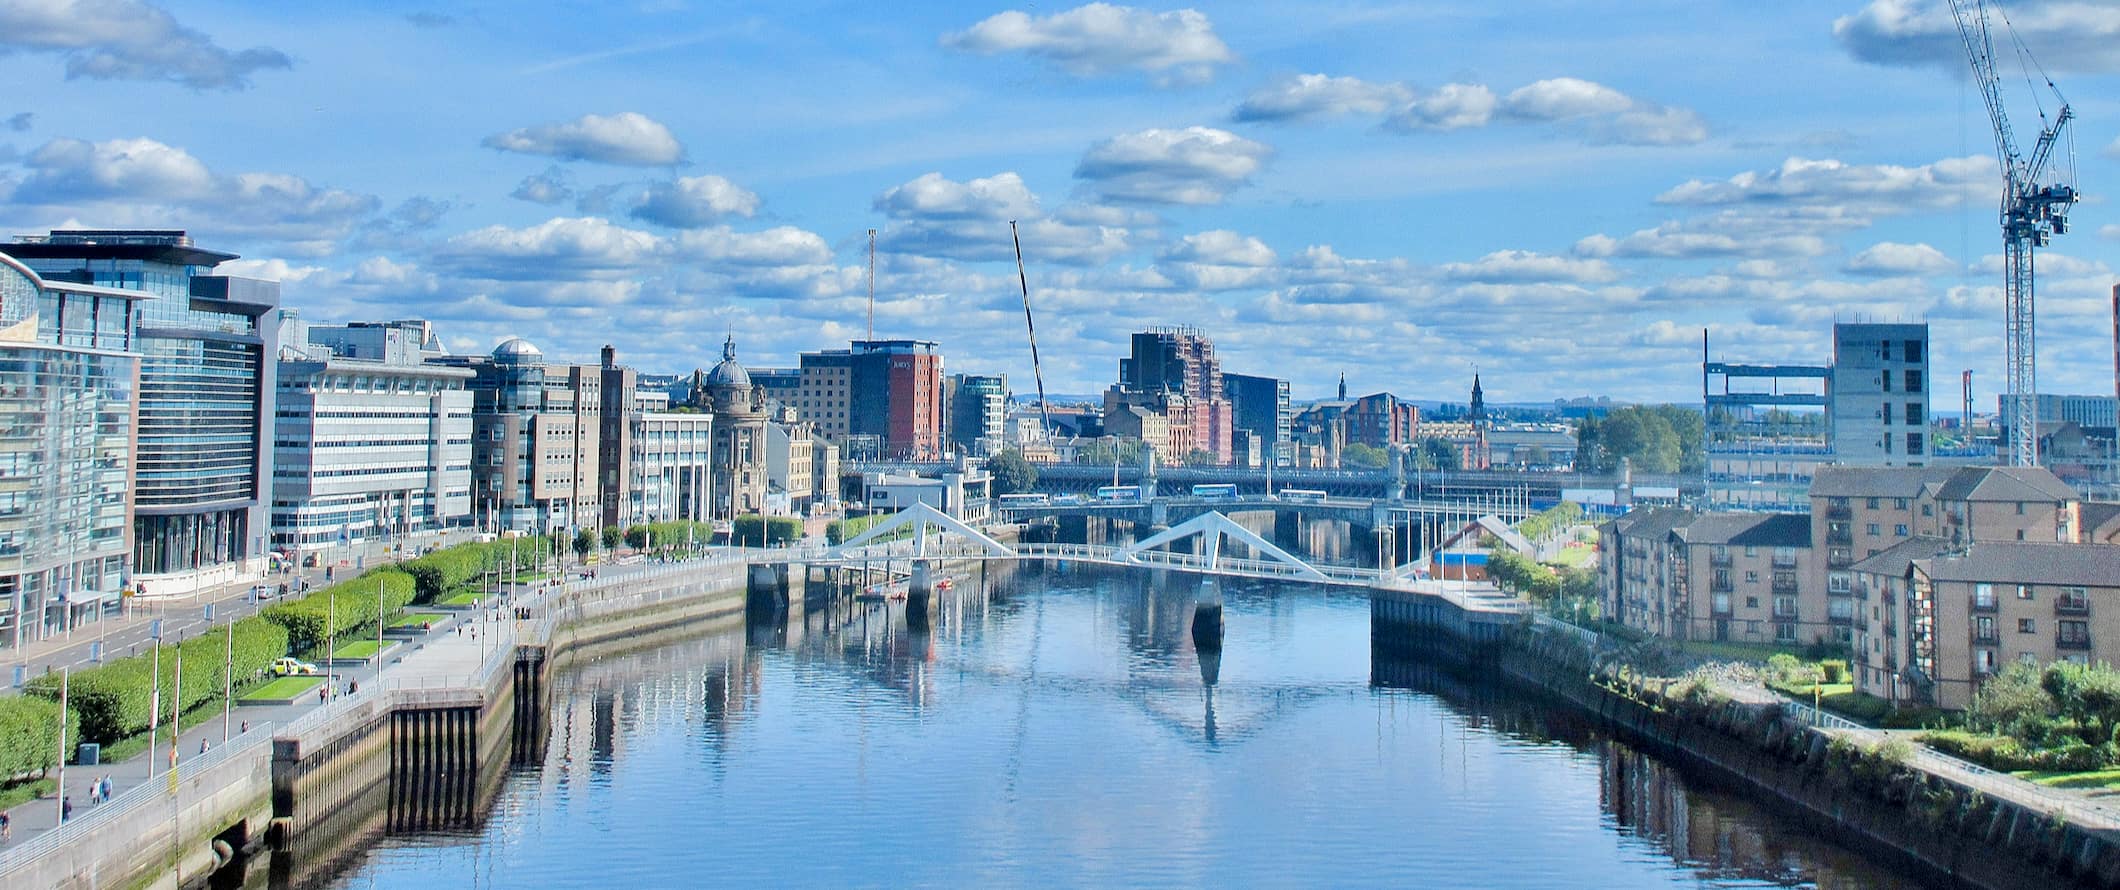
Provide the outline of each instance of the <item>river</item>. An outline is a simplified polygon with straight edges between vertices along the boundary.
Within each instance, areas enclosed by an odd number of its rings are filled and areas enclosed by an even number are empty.
[[[1188,635],[1193,580],[1180,576],[1027,567],[1002,579],[970,579],[940,605],[930,633],[908,633],[898,607],[856,605],[777,628],[703,630],[555,674],[543,763],[512,769],[483,823],[462,831],[387,835],[315,883],[338,888],[797,886],[1352,886],[1520,888],[1913,887],[1779,815],[1691,779],[1545,703],[1425,665],[1372,654],[1366,598],[1262,583],[1225,583],[1227,638],[1219,663],[1204,666]]]

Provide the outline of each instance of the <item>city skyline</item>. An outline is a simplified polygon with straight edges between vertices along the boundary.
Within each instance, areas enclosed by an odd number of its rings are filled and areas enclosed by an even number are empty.
[[[22,87],[0,105],[0,214],[15,235],[68,226],[190,229],[203,245],[245,255],[220,271],[282,279],[285,304],[314,322],[429,317],[456,353],[482,354],[510,335],[578,361],[615,342],[632,366],[669,374],[713,365],[712,345],[733,330],[756,365],[793,367],[798,353],[865,337],[867,229],[878,229],[876,337],[938,340],[952,370],[1031,377],[1007,224],[1020,220],[1050,391],[1101,392],[1134,329],[1188,323],[1213,337],[1230,370],[1291,378],[1299,400],[1330,392],[1343,369],[1353,391],[1460,400],[1477,363],[1497,403],[1602,395],[1633,401],[1695,402],[1700,327],[1713,330],[1718,360],[1803,361],[1827,354],[1832,320],[1929,320],[1939,377],[1973,368],[1980,410],[1992,410],[2000,379],[2002,318],[1991,138],[1942,2],[1844,0],[1779,6],[1634,4],[1622,12],[1573,5],[1331,7],[1294,13],[1216,5],[922,8],[879,13],[815,6],[727,16],[678,1],[542,12],[400,5],[312,10],[119,0],[92,8],[45,2],[0,3],[0,70]],[[2111,100],[2120,12],[2069,3],[2011,3],[2020,33],[2077,106],[2080,206],[2074,231],[2040,256],[2041,391],[2110,393],[2112,253],[2120,234],[2099,194],[2120,158]]]

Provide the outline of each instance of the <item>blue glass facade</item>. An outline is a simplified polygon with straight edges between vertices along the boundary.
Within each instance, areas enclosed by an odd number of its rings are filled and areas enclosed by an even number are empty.
[[[275,330],[257,322],[278,306],[278,284],[205,274],[234,255],[197,249],[182,232],[126,231],[122,232],[55,232],[0,247],[47,280],[143,291],[154,296],[133,308],[132,348],[140,353],[132,571],[150,576],[232,568],[231,577],[260,568],[268,529],[264,496],[270,476],[269,436]],[[48,322],[60,331],[106,323],[101,307],[68,305],[66,315]]]
[[[26,269],[0,255],[0,650],[61,633],[116,607],[125,579],[138,358],[122,349],[133,337],[126,305],[142,296],[66,290],[64,285],[46,287]],[[99,306],[97,320],[67,335],[74,325],[51,318],[50,306]]]

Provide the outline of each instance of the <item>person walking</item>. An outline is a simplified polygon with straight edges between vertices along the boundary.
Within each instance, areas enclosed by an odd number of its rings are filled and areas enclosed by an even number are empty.
[[[62,813],[61,822],[69,821],[74,807],[70,795],[62,800]]]
[[[7,812],[0,810],[0,843],[11,839],[11,818]]]

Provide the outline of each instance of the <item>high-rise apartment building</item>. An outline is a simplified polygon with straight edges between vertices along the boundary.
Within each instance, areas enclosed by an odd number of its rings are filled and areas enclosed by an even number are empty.
[[[1273,460],[1275,466],[1292,466],[1294,457],[1293,422],[1295,414],[1291,403],[1289,383],[1286,379],[1230,373],[1223,374],[1224,392],[1232,407],[1232,424],[1235,429],[1245,431],[1264,446],[1261,450]]]
[[[945,389],[949,422],[948,441],[959,453],[976,456],[988,455],[1005,448],[1006,426],[1009,391],[1006,375],[977,375],[959,374],[949,376]]]
[[[141,292],[43,280],[23,264],[0,254],[0,651],[64,633],[81,624],[96,621],[118,609],[126,580],[132,515],[133,425],[139,374],[134,306],[153,297]]]
[[[268,436],[272,417],[278,326],[270,316],[279,306],[278,282],[208,274],[237,255],[198,248],[184,232],[161,230],[55,230],[45,236],[26,236],[0,248],[46,280],[142,291],[153,297],[137,304],[137,352],[141,353],[135,446],[132,571],[154,591],[181,589],[263,575],[268,534],[267,491],[272,453]]]
[[[1212,464],[1229,464],[1234,423],[1231,403],[1225,391],[1224,376],[1211,339],[1188,327],[1166,327],[1132,334],[1129,357],[1120,360],[1119,381],[1106,394],[1105,409],[1107,428],[1116,420],[1123,425],[1137,425],[1121,415],[1137,407],[1159,413],[1169,429],[1170,446],[1176,453],[1162,453],[1162,459],[1173,462],[1193,459],[1202,452]],[[1160,453],[1166,446],[1155,442]]]
[[[1919,466],[1929,463],[1929,402],[1928,327],[1925,323],[1907,324],[1843,323],[1834,325],[1834,359],[1830,386],[1833,458],[1838,462],[1852,465]]]
[[[856,459],[935,460],[944,454],[943,359],[934,341],[904,340],[861,340],[852,342],[849,349],[804,353],[800,359],[800,375],[795,406],[803,419],[815,423],[818,433]]]

